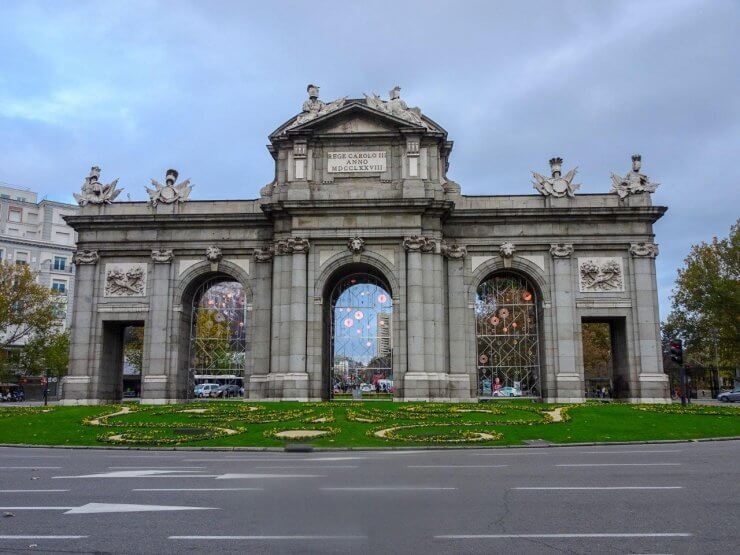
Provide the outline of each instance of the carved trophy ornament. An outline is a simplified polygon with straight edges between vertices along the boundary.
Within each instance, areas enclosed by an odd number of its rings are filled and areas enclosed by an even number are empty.
[[[73,193],[74,197],[80,206],[91,204],[99,205],[104,204],[111,204],[124,189],[116,189],[118,178],[106,185],[102,184],[99,180],[101,171],[99,167],[93,166],[90,171],[89,175],[84,180],[80,193]]]
[[[620,291],[624,290],[623,272],[620,258],[591,258],[579,260],[580,286],[581,292],[597,292]]]
[[[153,189],[146,187],[152,206],[156,206],[159,203],[168,204],[185,202],[189,199],[189,195],[193,187],[190,183],[190,178],[178,184],[175,184],[179,174],[175,169],[169,169],[166,173],[165,186],[154,179],[151,179],[151,183],[156,187]]]
[[[577,172],[577,168],[570,170],[565,176],[561,176],[561,171],[563,159],[558,156],[549,160],[552,176],[548,179],[536,172],[532,172],[534,178],[533,185],[535,189],[545,196],[552,196],[558,198],[567,196],[573,198],[581,185],[572,182]]]
[[[467,255],[467,251],[466,247],[454,243],[452,244],[445,242],[441,242],[441,253],[446,257],[450,259],[463,259]]]
[[[641,154],[636,154],[632,156],[632,169],[623,177],[613,173],[611,174],[612,184],[612,188],[611,192],[617,193],[622,200],[631,194],[648,193],[654,193],[660,183],[651,183],[648,177],[640,172],[641,166]]]
[[[410,107],[401,99],[400,94],[401,87],[395,86],[389,93],[389,101],[382,100],[377,94],[370,95],[364,94],[367,106],[374,109],[404,120],[418,126],[429,128],[430,126],[423,120],[421,110],[417,107]]]
[[[146,270],[144,266],[139,264],[112,264],[106,266],[106,278],[104,296],[111,297],[144,296],[145,292]]]
[[[553,258],[566,258],[571,256],[573,252],[573,244],[559,243],[557,244],[552,244],[550,249],[550,253]]]
[[[174,260],[174,255],[172,250],[166,249],[168,250],[152,250],[151,257],[154,263],[160,263],[162,264],[166,263],[170,263]]]
[[[320,87],[309,83],[307,90],[309,98],[302,104],[302,113],[298,115],[296,119],[286,128],[286,130],[303,124],[312,120],[341,108],[345,103],[346,97],[341,98],[329,103],[325,103],[319,99],[319,91]]]
[[[655,258],[659,253],[658,245],[651,243],[642,242],[640,243],[632,243],[629,250],[630,254],[635,257],[648,257]]]
[[[74,253],[73,257],[73,261],[75,265],[92,265],[96,264],[99,260],[99,256],[97,251],[89,250],[82,250]]]
[[[365,241],[361,238],[357,236],[349,239],[347,245],[350,252],[354,255],[359,255],[364,251],[365,247]]]

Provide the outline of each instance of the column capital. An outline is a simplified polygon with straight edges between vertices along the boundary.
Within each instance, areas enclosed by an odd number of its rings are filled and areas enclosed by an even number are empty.
[[[174,252],[170,249],[159,249],[161,250],[154,249],[151,253],[151,258],[155,264],[167,264],[171,263],[174,259]]]
[[[269,262],[273,259],[275,252],[272,246],[267,245],[262,248],[255,248],[253,253],[256,262]]]
[[[437,244],[437,240],[423,236],[414,235],[404,238],[403,244],[405,249],[410,252],[435,252]]]
[[[441,247],[441,254],[449,259],[463,259],[467,254],[467,250],[465,246],[459,245],[455,243],[448,243],[442,240]]]
[[[295,236],[296,237],[291,237],[285,240],[276,241],[274,251],[276,255],[281,255],[299,253],[306,253],[309,251],[310,245],[309,241],[303,237]]]
[[[569,258],[573,253],[574,249],[572,244],[562,243],[551,244],[549,252],[553,258]]]
[[[92,250],[83,250],[79,251],[76,251],[73,256],[73,263],[78,266],[83,265],[93,265],[97,264],[99,260],[99,256],[98,251]]]
[[[655,258],[659,253],[658,245],[653,243],[642,242],[638,243],[631,243],[629,250],[629,253],[634,257],[644,257]]]

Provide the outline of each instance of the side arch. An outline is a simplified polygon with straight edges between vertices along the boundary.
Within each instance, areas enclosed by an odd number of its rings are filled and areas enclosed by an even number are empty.
[[[252,352],[251,347],[254,329],[251,319],[251,307],[253,300],[253,293],[250,283],[249,275],[244,269],[229,261],[220,261],[217,270],[213,270],[210,263],[206,261],[202,261],[191,267],[178,277],[174,293],[173,329],[175,333],[173,340],[177,354],[177,363],[171,371],[176,374],[171,381],[173,389],[170,397],[178,399],[189,399],[192,395],[191,387],[189,383],[190,365],[190,347],[192,327],[193,301],[200,287],[211,280],[236,281],[241,285],[244,291],[247,314],[250,315],[246,321],[246,341],[250,348],[245,361],[244,376],[245,384],[253,367]]]

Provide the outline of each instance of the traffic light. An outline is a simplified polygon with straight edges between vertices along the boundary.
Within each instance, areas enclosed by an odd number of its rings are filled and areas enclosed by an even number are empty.
[[[682,339],[672,339],[669,344],[670,352],[670,359],[679,365],[683,365],[683,354]]]

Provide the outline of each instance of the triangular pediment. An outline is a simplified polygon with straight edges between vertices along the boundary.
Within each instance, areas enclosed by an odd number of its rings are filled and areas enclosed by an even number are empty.
[[[414,131],[421,133],[445,133],[438,125],[427,118],[423,118],[426,125],[422,126],[368,106],[363,99],[347,100],[342,107],[305,122],[299,123],[301,115],[297,116],[284,124],[271,135],[271,139],[286,134],[378,134],[397,133],[402,130],[407,132]]]

